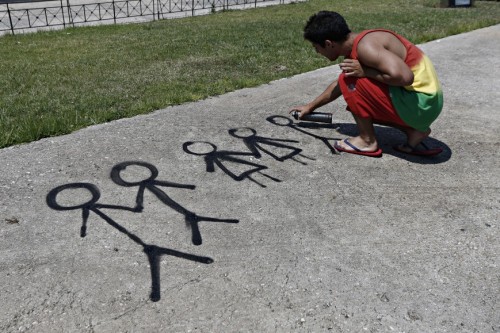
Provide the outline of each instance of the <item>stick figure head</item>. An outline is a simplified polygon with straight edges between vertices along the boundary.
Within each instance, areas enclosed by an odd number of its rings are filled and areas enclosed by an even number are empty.
[[[207,155],[216,151],[217,147],[213,144],[209,142],[203,141],[193,141],[195,142],[188,141],[190,142],[185,142],[183,145],[183,150],[186,152],[191,154],[200,156]]]
[[[291,126],[293,125],[293,121],[287,117],[276,115],[268,117],[265,119],[275,125],[280,126]]]
[[[248,138],[256,135],[256,130],[251,128],[246,127],[243,127],[239,128],[231,129],[228,131],[231,136],[239,138]]]
[[[69,210],[82,209],[91,207],[98,201],[100,197],[100,193],[98,189],[95,185],[88,183],[69,183],[55,188],[51,190],[48,194],[46,198],[47,205],[52,209],[61,211],[65,210]],[[81,189],[90,192],[91,196],[90,200],[83,202],[79,204],[67,205],[63,205],[57,202],[57,198],[58,194],[66,190],[79,190]],[[74,192],[71,198],[79,197],[82,195],[75,195]]]
[[[158,175],[158,169],[151,164],[145,162],[139,161],[128,161],[117,164],[113,167],[111,173],[111,177],[112,181],[118,185],[128,187],[139,186],[142,184],[153,181]],[[141,172],[144,171],[143,167],[149,170],[150,175],[146,178],[136,181],[124,180],[121,173],[126,170],[128,166],[132,166],[135,170],[138,167],[142,169]],[[137,172],[132,175],[132,177],[137,176],[136,174],[140,172]],[[142,173],[140,176],[143,177]]]

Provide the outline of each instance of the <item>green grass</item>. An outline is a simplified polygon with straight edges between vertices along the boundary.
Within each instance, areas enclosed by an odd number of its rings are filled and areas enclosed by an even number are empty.
[[[392,29],[419,43],[495,24],[500,23],[500,2],[475,1],[475,8],[438,8],[439,0],[311,0],[307,2],[238,11],[227,11],[205,16],[138,24],[86,27],[31,34],[0,37],[0,148],[46,137],[64,134],[91,125],[145,113],[172,105],[198,100],[242,88],[261,84],[277,79],[329,65],[328,61],[319,57],[302,37],[304,23],[310,15],[320,10],[334,10],[343,13],[353,31],[377,27]]]

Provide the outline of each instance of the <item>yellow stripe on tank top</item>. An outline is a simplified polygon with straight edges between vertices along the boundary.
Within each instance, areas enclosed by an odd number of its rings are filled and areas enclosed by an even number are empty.
[[[404,87],[406,90],[420,92],[433,95],[434,94],[441,90],[437,76],[432,63],[429,58],[424,54],[419,63],[412,68],[412,72],[414,73],[414,81],[412,85]]]

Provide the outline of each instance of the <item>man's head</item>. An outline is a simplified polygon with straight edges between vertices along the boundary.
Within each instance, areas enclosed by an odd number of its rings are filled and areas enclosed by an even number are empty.
[[[330,11],[321,11],[310,17],[304,29],[304,38],[309,41],[322,47],[324,47],[327,40],[334,42],[342,42],[346,41],[349,34],[351,32],[344,18],[338,13]]]

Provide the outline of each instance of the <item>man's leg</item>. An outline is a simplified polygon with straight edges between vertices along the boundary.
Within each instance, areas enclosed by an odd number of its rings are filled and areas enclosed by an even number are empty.
[[[380,123],[391,124],[388,126],[406,126],[397,113],[392,104],[388,86],[377,81],[366,78],[360,78],[346,77],[345,74],[341,74],[338,81],[341,90],[344,98],[348,106],[347,110],[352,114],[359,130],[359,136],[350,138],[348,142],[364,151],[377,151],[378,147],[373,124]],[[354,150],[344,142],[340,142],[336,144],[346,150]]]
[[[378,148],[378,144],[375,133],[373,123],[395,128],[404,132],[407,137],[407,142],[398,146],[403,151],[411,152],[413,146],[416,150],[419,144],[431,134],[431,128],[424,132],[408,127],[401,126],[397,124],[394,124],[377,121],[374,122],[371,118],[363,118],[356,115],[352,114],[359,131],[359,136],[348,138],[351,144],[364,151],[376,151]],[[340,141],[336,144],[347,150],[351,150],[353,149],[342,141]]]
[[[407,139],[406,143],[394,146],[394,149],[403,152],[415,155],[430,156],[436,155],[442,152],[442,148],[430,148],[426,146],[423,142],[431,133],[431,129],[424,131],[420,131],[413,128],[407,126],[403,126],[396,124],[375,121],[372,123],[386,126],[395,128],[400,130],[406,134]]]
[[[426,131],[423,132],[407,126],[402,126],[398,124],[394,124],[386,122],[379,121],[375,121],[372,123],[381,125],[395,128],[400,130],[406,134],[407,138],[406,144],[397,145],[401,150],[410,152],[412,147],[417,148],[420,143],[429,136],[431,132],[430,128]]]
[[[356,115],[352,114],[354,118],[358,128],[359,132],[359,136],[355,137],[349,138],[349,142],[354,146],[360,149],[360,150],[369,152],[378,150],[378,146],[374,128],[372,118],[363,118]],[[336,144],[346,150],[354,150],[342,141],[340,141]]]

